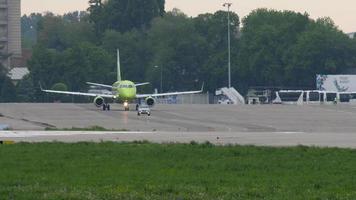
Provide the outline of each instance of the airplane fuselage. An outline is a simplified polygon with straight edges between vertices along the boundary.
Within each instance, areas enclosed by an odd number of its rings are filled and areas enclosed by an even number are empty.
[[[123,81],[118,81],[116,82],[112,85],[114,89],[113,90],[114,93],[116,93],[116,98],[120,101],[125,102],[129,102],[133,101],[136,97],[137,91],[137,89],[135,85],[132,81],[125,80]]]

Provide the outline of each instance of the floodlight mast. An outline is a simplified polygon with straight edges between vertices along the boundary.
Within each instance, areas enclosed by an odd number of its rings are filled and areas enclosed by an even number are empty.
[[[223,6],[226,7],[227,7],[228,11],[228,88],[231,88],[231,44],[230,27],[230,8],[232,5],[232,3],[224,3]]]

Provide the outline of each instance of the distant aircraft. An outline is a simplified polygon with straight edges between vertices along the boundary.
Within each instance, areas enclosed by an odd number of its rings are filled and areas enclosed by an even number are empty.
[[[197,91],[174,92],[168,93],[146,94],[137,94],[137,87],[149,84],[149,83],[135,83],[131,81],[127,80],[122,80],[121,76],[120,57],[119,50],[117,50],[117,80],[112,86],[110,85],[101,84],[97,83],[87,82],[87,84],[112,89],[111,94],[97,94],[93,93],[71,92],[51,90],[46,90],[41,87],[41,91],[48,93],[65,94],[70,95],[85,96],[94,97],[94,105],[99,108],[100,106],[104,110],[110,110],[110,106],[105,99],[112,99],[117,102],[123,103],[125,111],[129,111],[129,103],[133,102],[136,99],[145,99],[145,103],[150,106],[154,106],[156,101],[155,97],[159,97],[177,95],[189,94],[193,94],[202,93],[204,84],[201,90]],[[138,105],[137,103],[136,108],[137,110]]]

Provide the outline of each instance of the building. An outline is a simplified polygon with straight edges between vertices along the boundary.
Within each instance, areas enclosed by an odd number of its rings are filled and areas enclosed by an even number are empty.
[[[351,38],[355,38],[354,37],[356,33],[356,32],[353,32],[351,33],[346,34]]]
[[[21,39],[21,0],[0,0],[0,51],[6,55],[10,56],[9,58],[3,61],[3,65],[10,69],[14,67],[24,67],[22,66],[12,66],[12,62],[17,62],[13,60],[21,59],[22,54]]]

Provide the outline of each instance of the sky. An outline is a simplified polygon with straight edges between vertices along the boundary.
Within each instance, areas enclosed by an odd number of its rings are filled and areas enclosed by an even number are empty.
[[[231,9],[241,17],[248,15],[253,10],[259,8],[266,8],[280,10],[291,10],[303,13],[306,12],[314,19],[321,17],[331,17],[337,26],[346,33],[352,32],[356,32],[356,0],[273,0],[228,0],[233,4]],[[22,14],[28,14],[34,12],[43,12],[50,11],[57,14],[62,14],[66,12],[78,10],[85,10],[88,6],[88,0],[22,0]],[[227,0],[166,0],[166,10],[172,10],[172,8],[177,8],[190,16],[197,16],[198,14],[210,12],[211,13],[221,9],[226,9],[221,5]]]

